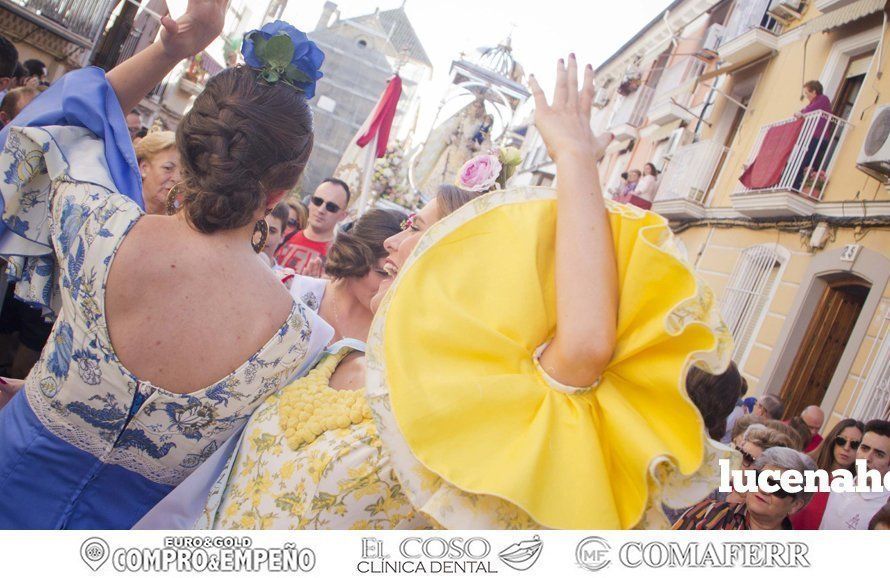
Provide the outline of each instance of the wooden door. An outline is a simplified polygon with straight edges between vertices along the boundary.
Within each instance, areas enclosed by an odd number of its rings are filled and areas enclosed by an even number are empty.
[[[869,291],[868,284],[857,278],[848,278],[829,282],[814,313],[780,394],[785,404],[785,419],[798,415],[808,405],[820,405],[838,366]]]

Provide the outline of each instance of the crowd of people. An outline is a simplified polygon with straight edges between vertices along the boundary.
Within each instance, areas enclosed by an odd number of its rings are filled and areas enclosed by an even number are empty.
[[[848,418],[839,420],[824,438],[820,435],[825,421],[824,412],[817,406],[807,406],[800,414],[783,421],[785,410],[783,401],[773,393],[756,397],[744,397],[748,387],[734,366],[722,376],[708,376],[694,369],[687,379],[687,388],[692,399],[701,412],[711,437],[728,444],[740,453],[742,469],[755,471],[774,469],[802,472],[816,469],[828,471],[832,477],[842,469],[856,475],[855,460],[865,460],[867,471],[878,473],[882,479],[890,472],[890,422],[877,419],[864,423]],[[781,491],[771,494],[755,491],[722,493],[718,492],[685,512],[673,512],[674,529],[788,529],[805,530],[890,529],[890,491],[850,493],[826,492],[788,494]],[[726,400],[737,400],[733,408],[726,408]]]
[[[455,185],[441,185],[431,201],[409,217],[379,208],[351,216],[352,190],[339,179],[327,178],[302,202],[291,195],[310,159],[314,133],[309,105],[325,56],[302,32],[279,20],[244,36],[243,63],[213,76],[174,132],[145,130],[135,106],[178,62],[203,50],[221,31],[226,1],[193,1],[180,21],[163,18],[160,40],[110,71],[77,70],[11,115],[0,137],[0,196],[4,209],[0,243],[10,279],[2,321],[31,355],[17,354],[0,386],[0,528],[327,529],[465,528],[890,529],[889,493],[717,492],[717,459],[740,458],[744,470],[849,470],[858,458],[883,478],[890,470],[890,421],[840,420],[821,438],[826,416],[815,405],[786,420],[782,399],[770,394],[748,398],[746,381],[729,357],[730,337],[693,271],[675,255],[664,221],[649,211],[659,174],[652,163],[630,173],[616,199],[639,208],[605,201],[596,168],[612,136],[590,132],[594,69],[580,69],[574,55],[558,62],[556,88],[549,99],[531,76],[537,125],[560,176],[555,190],[502,188],[504,167],[495,153],[469,160]],[[94,97],[94,110],[62,117],[55,109],[74,95]],[[293,59],[285,65],[263,52],[273,42]],[[641,233],[654,227],[665,233],[653,241]],[[0,89],[15,77],[0,67]]]

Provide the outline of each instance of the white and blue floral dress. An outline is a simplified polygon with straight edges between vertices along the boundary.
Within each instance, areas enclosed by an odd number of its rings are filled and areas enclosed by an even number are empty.
[[[12,128],[0,158],[0,190],[4,204],[3,223],[8,229],[0,249],[16,270],[16,296],[55,313],[56,319],[50,338],[24,387],[0,412],[0,528],[128,528],[242,427],[254,409],[278,389],[311,366],[331,336],[330,328],[301,303],[295,302],[285,323],[271,340],[226,378],[192,394],[174,394],[137,378],[122,365],[111,344],[104,311],[106,277],[117,248],[143,212],[133,200],[117,192],[105,159],[105,142],[82,126]]]

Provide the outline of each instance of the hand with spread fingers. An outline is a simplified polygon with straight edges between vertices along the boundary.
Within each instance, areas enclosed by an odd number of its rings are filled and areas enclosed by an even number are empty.
[[[612,138],[611,134],[594,135],[590,127],[592,102],[595,92],[592,66],[586,65],[582,83],[579,89],[577,63],[575,56],[570,55],[567,66],[564,60],[560,59],[557,65],[557,77],[552,102],[548,103],[543,91],[534,76],[528,77],[535,103],[535,124],[543,139],[553,160],[558,161],[559,157],[569,154],[575,154],[598,161],[603,157],[606,147]]]

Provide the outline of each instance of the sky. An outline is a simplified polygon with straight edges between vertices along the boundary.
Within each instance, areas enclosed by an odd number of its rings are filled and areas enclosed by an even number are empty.
[[[552,90],[556,60],[574,50],[582,66],[589,62],[597,66],[617,50],[634,34],[669,4],[670,0],[407,0],[405,10],[433,65],[433,79],[420,88],[421,108],[417,134],[427,134],[441,100],[448,89],[450,64],[462,51],[474,55],[477,48],[496,45],[512,33],[514,57],[522,64],[527,73],[534,73],[546,91]],[[325,0],[290,0],[283,18],[306,32],[315,28]],[[343,0],[336,2],[344,19],[373,12],[378,6],[381,10],[397,8],[403,0]]]

